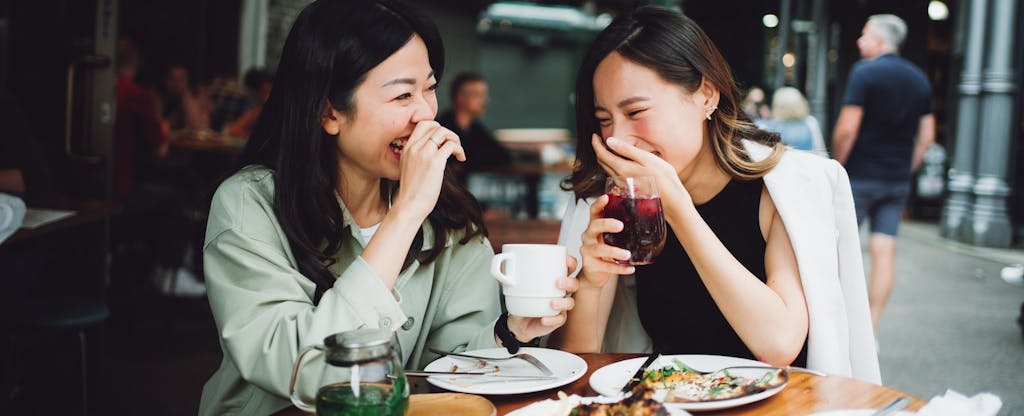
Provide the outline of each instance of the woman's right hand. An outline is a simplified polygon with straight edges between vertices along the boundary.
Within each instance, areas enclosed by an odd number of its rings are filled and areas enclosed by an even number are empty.
[[[608,201],[608,195],[600,195],[590,207],[590,222],[581,237],[582,244],[580,249],[583,265],[578,277],[581,288],[602,288],[614,275],[629,275],[635,272],[635,266],[617,264],[614,260],[626,261],[630,259],[631,253],[627,250],[613,246],[604,243],[603,234],[621,232],[623,228],[623,222],[613,218],[603,218],[601,214]]]
[[[400,212],[415,215],[422,221],[434,208],[440,193],[445,167],[449,157],[454,156],[461,162],[466,160],[465,153],[458,136],[454,132],[431,120],[418,123],[405,144],[401,154],[400,189],[393,206],[401,207]]]

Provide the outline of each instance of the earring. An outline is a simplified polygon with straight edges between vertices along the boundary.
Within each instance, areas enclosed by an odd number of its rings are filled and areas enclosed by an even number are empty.
[[[706,112],[706,116],[707,120],[711,120],[711,115],[717,108],[717,106],[713,105],[712,106],[708,108]]]

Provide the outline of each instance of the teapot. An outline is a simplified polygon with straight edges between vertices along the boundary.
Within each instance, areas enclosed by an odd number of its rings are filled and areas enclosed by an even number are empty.
[[[331,335],[325,338],[323,344],[306,347],[299,354],[289,386],[292,403],[301,410],[325,416],[370,415],[404,415],[408,409],[409,387],[402,364],[402,354],[394,332],[382,329],[364,328]],[[323,352],[325,365],[320,374],[315,397],[305,397],[297,387],[305,356],[314,350]]]

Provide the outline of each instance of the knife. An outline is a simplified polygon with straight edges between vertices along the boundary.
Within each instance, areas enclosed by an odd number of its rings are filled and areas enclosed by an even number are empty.
[[[877,411],[871,414],[871,416],[885,416],[894,414],[908,405],[910,401],[907,397],[902,396],[889,403],[885,406]]]
[[[629,394],[636,385],[643,379],[643,375],[646,370],[660,355],[659,353],[655,352],[648,357],[620,391],[622,394]]]
[[[491,372],[474,373],[464,372],[425,371],[405,371],[406,376],[424,377],[435,376],[471,376],[497,378],[502,378],[531,380],[552,380],[558,378],[553,376],[531,375],[514,375]]]

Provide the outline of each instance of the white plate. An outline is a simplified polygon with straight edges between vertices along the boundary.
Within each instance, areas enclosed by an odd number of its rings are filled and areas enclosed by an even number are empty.
[[[640,357],[609,364],[595,371],[590,377],[589,384],[598,393],[605,396],[616,396],[646,359],[646,357]],[[733,357],[710,355],[663,355],[648,368],[653,369],[672,364],[672,359],[678,359],[696,370],[709,371],[731,366],[768,366],[768,364],[758,361]],[[759,401],[774,395],[783,389],[786,384],[752,395],[731,399],[707,402],[685,403],[665,403],[665,408],[677,408],[692,411],[706,411],[730,408]],[[749,376],[759,376],[764,374],[763,370],[752,370],[756,373],[748,375],[743,371],[738,370],[731,373],[736,375]]]
[[[879,409],[844,409],[842,410],[835,410],[819,412],[814,413],[809,416],[870,416]],[[916,413],[904,411],[898,411],[892,415],[895,416],[914,416]]]
[[[429,376],[426,381],[435,386],[451,391],[474,394],[489,395],[501,395],[537,392],[563,386],[579,379],[586,373],[588,367],[585,361],[577,355],[559,350],[529,347],[520,349],[520,353],[529,353],[543,363],[554,373],[555,379],[516,380],[497,377],[492,378],[475,376]],[[432,362],[425,367],[424,371],[451,371],[453,365],[459,366],[458,371],[482,371],[473,367],[474,361],[467,359],[445,356]],[[538,369],[525,361],[516,359],[492,363],[486,368],[493,368],[494,364],[500,367],[500,373],[508,375],[542,375]],[[466,354],[488,357],[508,357],[508,353],[503,347],[479,350],[467,351]]]

